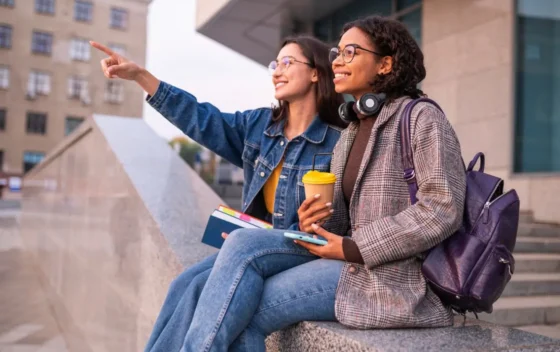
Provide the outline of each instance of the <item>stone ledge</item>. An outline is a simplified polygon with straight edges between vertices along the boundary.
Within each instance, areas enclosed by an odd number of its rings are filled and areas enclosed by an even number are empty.
[[[348,352],[390,352],[413,351],[417,352],[428,351],[448,352],[467,351],[506,351],[510,352],[533,351],[551,352],[560,350],[560,341],[543,336],[519,330],[500,326],[478,320],[468,319],[463,327],[463,317],[456,317],[454,327],[431,329],[397,329],[355,330],[346,328],[340,324],[332,322],[304,322],[272,335],[267,340],[267,351],[272,352],[280,351],[285,352],[323,352],[327,351]]]

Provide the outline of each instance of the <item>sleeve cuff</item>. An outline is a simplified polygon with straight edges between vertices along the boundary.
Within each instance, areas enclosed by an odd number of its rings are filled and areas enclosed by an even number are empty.
[[[362,256],[357,245],[353,240],[348,237],[344,237],[343,240],[343,250],[344,256],[346,261],[360,264],[364,264],[364,261]]]
[[[161,80],[156,91],[154,95],[153,96],[149,95],[146,96],[146,102],[156,109],[160,108],[163,102],[166,98],[170,90],[171,86],[168,84],[162,81]]]

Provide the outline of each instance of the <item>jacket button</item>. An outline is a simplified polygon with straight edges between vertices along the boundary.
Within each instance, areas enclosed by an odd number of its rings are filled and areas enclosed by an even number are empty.
[[[284,146],[285,142],[283,141],[281,141],[280,144],[282,146]]]
[[[264,172],[260,172],[260,176],[263,177],[265,176],[265,173]]]
[[[358,272],[358,268],[356,266],[352,265],[351,265],[349,269],[349,272],[352,274],[356,274]]]

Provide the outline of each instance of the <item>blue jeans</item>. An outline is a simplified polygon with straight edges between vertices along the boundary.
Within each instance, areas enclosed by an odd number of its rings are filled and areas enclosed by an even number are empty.
[[[184,338],[190,326],[198,300],[211,271],[217,256],[217,253],[208,257],[187,269],[176,278],[171,284],[168,293],[145,348],[145,352],[156,351],[179,351],[183,344]]]
[[[218,255],[212,269],[207,268],[214,258],[210,257],[180,275],[191,280],[182,280],[183,284],[171,288],[147,348],[157,340],[151,351],[178,351],[177,345],[183,344],[181,351],[265,351],[265,339],[267,335],[304,320],[335,321],[334,304],[337,285],[344,262],[332,260],[319,259],[283,236],[283,231],[269,230],[238,230],[231,233]],[[201,293],[192,288],[200,276],[207,281]],[[171,292],[181,286],[184,290]]]
[[[230,234],[219,253],[213,268],[200,297],[181,352],[203,352],[232,350],[237,351],[265,352],[265,337],[271,333],[304,320],[336,320],[334,310],[335,295],[343,262],[339,261],[319,259],[283,236],[283,230],[236,230]]]

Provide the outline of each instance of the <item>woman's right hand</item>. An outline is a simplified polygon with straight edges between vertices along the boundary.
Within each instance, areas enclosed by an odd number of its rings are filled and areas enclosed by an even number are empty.
[[[320,202],[320,195],[318,194],[313,197],[307,199],[303,202],[298,210],[299,225],[300,231],[308,233],[314,233],[312,226],[314,224],[322,225],[328,217],[335,211],[331,209],[332,203],[324,203]]]
[[[97,42],[91,41],[91,46],[108,55],[108,57],[101,60],[101,65],[103,72],[107,78],[119,78],[127,80],[136,80],[143,69],[135,63],[116,53],[107,47]]]
[[[95,48],[108,55],[108,57],[101,60],[102,71],[107,78],[118,78],[136,81],[149,95],[153,96],[157,90],[160,82],[157,78],[152,75],[146,70],[135,63],[116,53],[107,47],[99,43],[90,40],[90,45]]]

